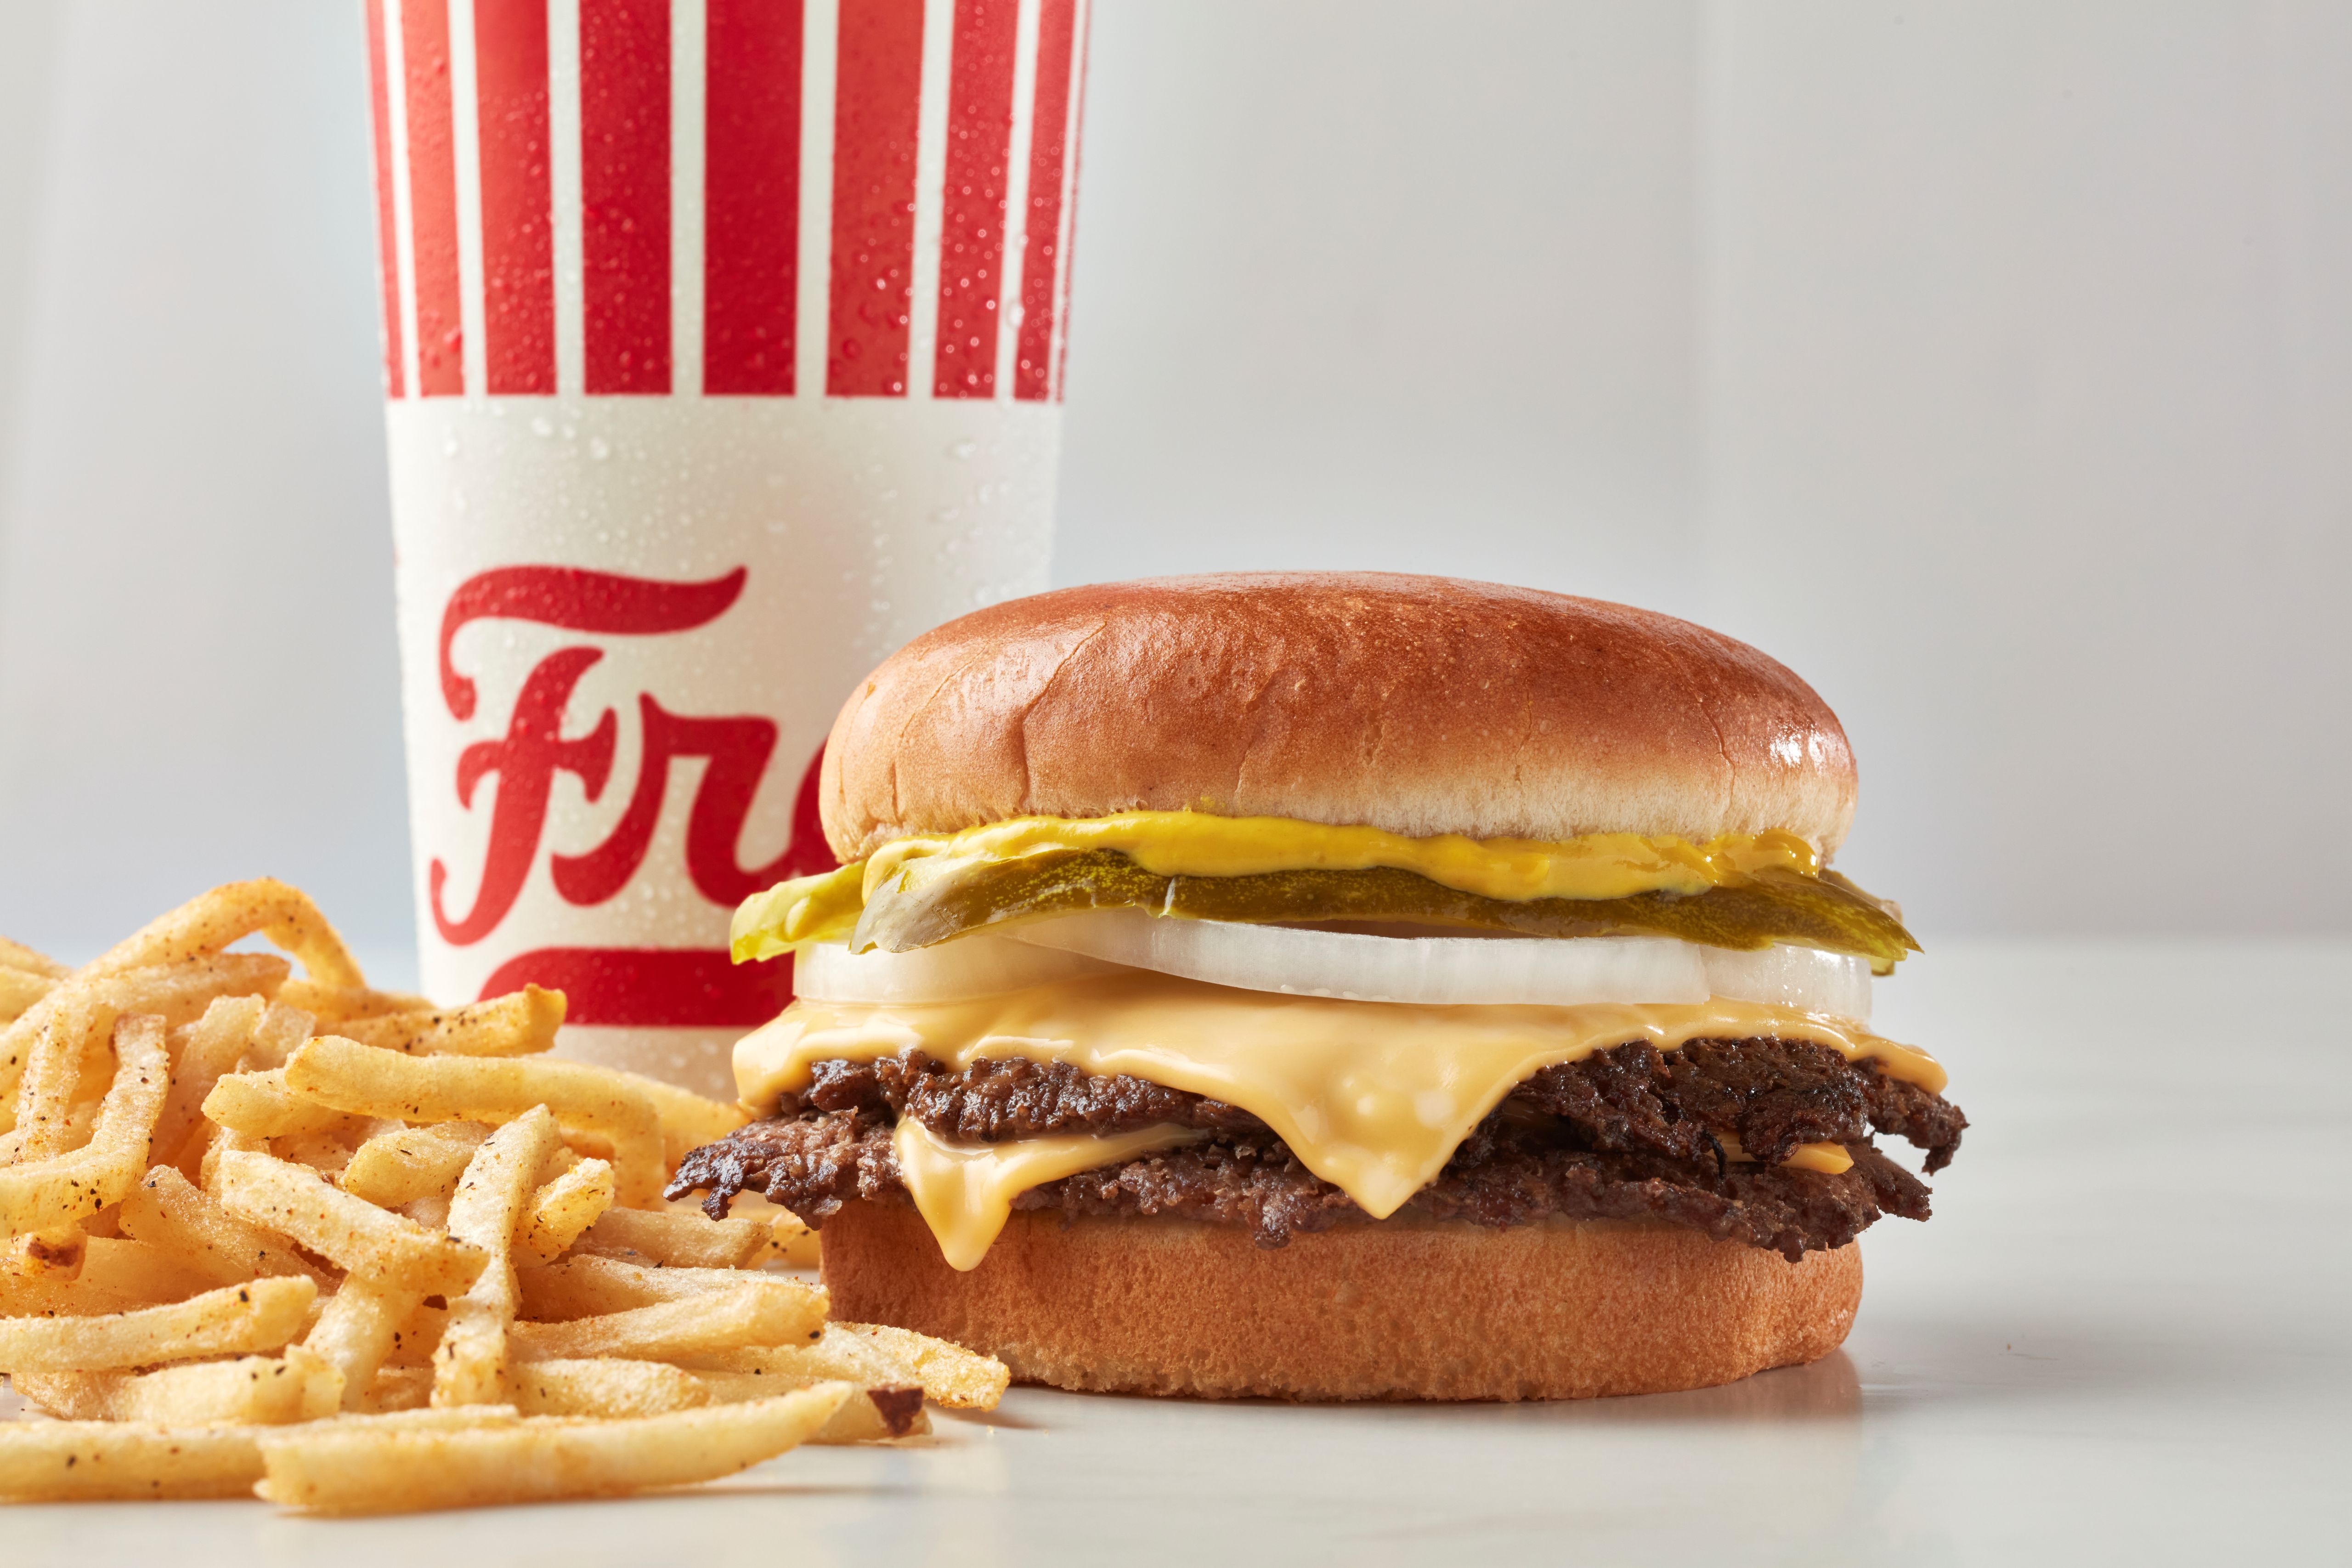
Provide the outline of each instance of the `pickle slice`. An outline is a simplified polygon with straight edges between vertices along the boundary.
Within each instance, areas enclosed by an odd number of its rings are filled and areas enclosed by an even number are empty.
[[[1653,892],[1610,900],[1503,900],[1459,891],[1402,869],[1300,870],[1232,877],[1165,877],[1148,871],[1117,850],[1094,850],[1029,857],[929,879],[907,874],[874,891],[856,927],[852,948],[908,952],[983,928],[1096,909],[1138,907],[1163,915],[1243,922],[1410,921],[1554,937],[1652,934],[1734,949],[1757,949],[1786,942],[1864,956],[1880,974],[1918,946],[1894,914],[1843,877],[1816,879],[1787,872],[1767,872],[1691,897]]]

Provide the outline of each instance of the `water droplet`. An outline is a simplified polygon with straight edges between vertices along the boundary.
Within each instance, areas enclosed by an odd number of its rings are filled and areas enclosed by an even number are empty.
[[[611,448],[608,443],[601,437],[591,437],[588,446],[588,451],[592,459],[602,460],[608,458],[611,454]]]
[[[977,452],[977,441],[968,439],[954,443],[949,449],[949,456],[958,459],[969,459]]]
[[[554,430],[553,422],[543,416],[535,416],[531,419],[530,427],[534,435],[543,437],[552,437]]]

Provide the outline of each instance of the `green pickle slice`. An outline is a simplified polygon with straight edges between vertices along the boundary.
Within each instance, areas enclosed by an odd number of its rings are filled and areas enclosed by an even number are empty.
[[[1918,945],[1892,912],[1845,878],[1831,872],[1819,879],[1772,871],[1691,897],[1653,892],[1610,900],[1501,900],[1456,890],[1402,869],[1299,870],[1233,877],[1169,877],[1152,873],[1116,850],[1091,850],[1034,856],[925,879],[917,865],[869,898],[851,946],[908,952],[984,928],[1097,909],[1135,907],[1164,915],[1241,922],[1408,921],[1544,936],[1663,935],[1718,947],[1753,950],[1785,942],[1864,956],[1882,975]]]

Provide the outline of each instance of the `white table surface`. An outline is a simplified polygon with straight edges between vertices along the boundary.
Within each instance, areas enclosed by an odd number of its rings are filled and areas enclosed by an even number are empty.
[[[954,1568],[1075,1563],[1568,1561],[1609,1563],[2018,1563],[2322,1562],[2352,1559],[2352,1278],[2340,1152],[2352,1114],[2352,946],[2056,945],[1952,948],[1916,961],[1880,993],[1880,1028],[1942,1054],[1974,1126],[1957,1164],[1938,1177],[1933,1222],[1882,1221],[1864,1239],[1869,1279],[1857,1328],[1839,1356],[1696,1394],[1546,1405],[1326,1408],[1135,1401],[1017,1389],[988,1420],[941,1419],[930,1445],[899,1449],[803,1449],[712,1489],[654,1499],[352,1522],[303,1520],[246,1502],[0,1509],[0,1563],[397,1563],[952,1564]]]

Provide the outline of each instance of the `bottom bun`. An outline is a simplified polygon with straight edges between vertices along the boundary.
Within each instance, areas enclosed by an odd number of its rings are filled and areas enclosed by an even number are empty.
[[[1675,1228],[1605,1223],[1489,1228],[1461,1223],[1359,1226],[1297,1237],[1285,1248],[1259,1249],[1244,1229],[1185,1221],[1015,1214],[979,1268],[961,1274],[948,1267],[924,1221],[907,1205],[854,1202],[824,1223],[822,1264],[835,1319],[898,1325],[958,1342],[1002,1359],[1017,1379],[1070,1389],[1217,1397],[1256,1395],[1301,1399],[1526,1400],[1657,1393],[1708,1386],[1825,1356],[1847,1337],[1862,1292],[1862,1261],[1853,1244],[1790,1264],[1778,1254]]]

